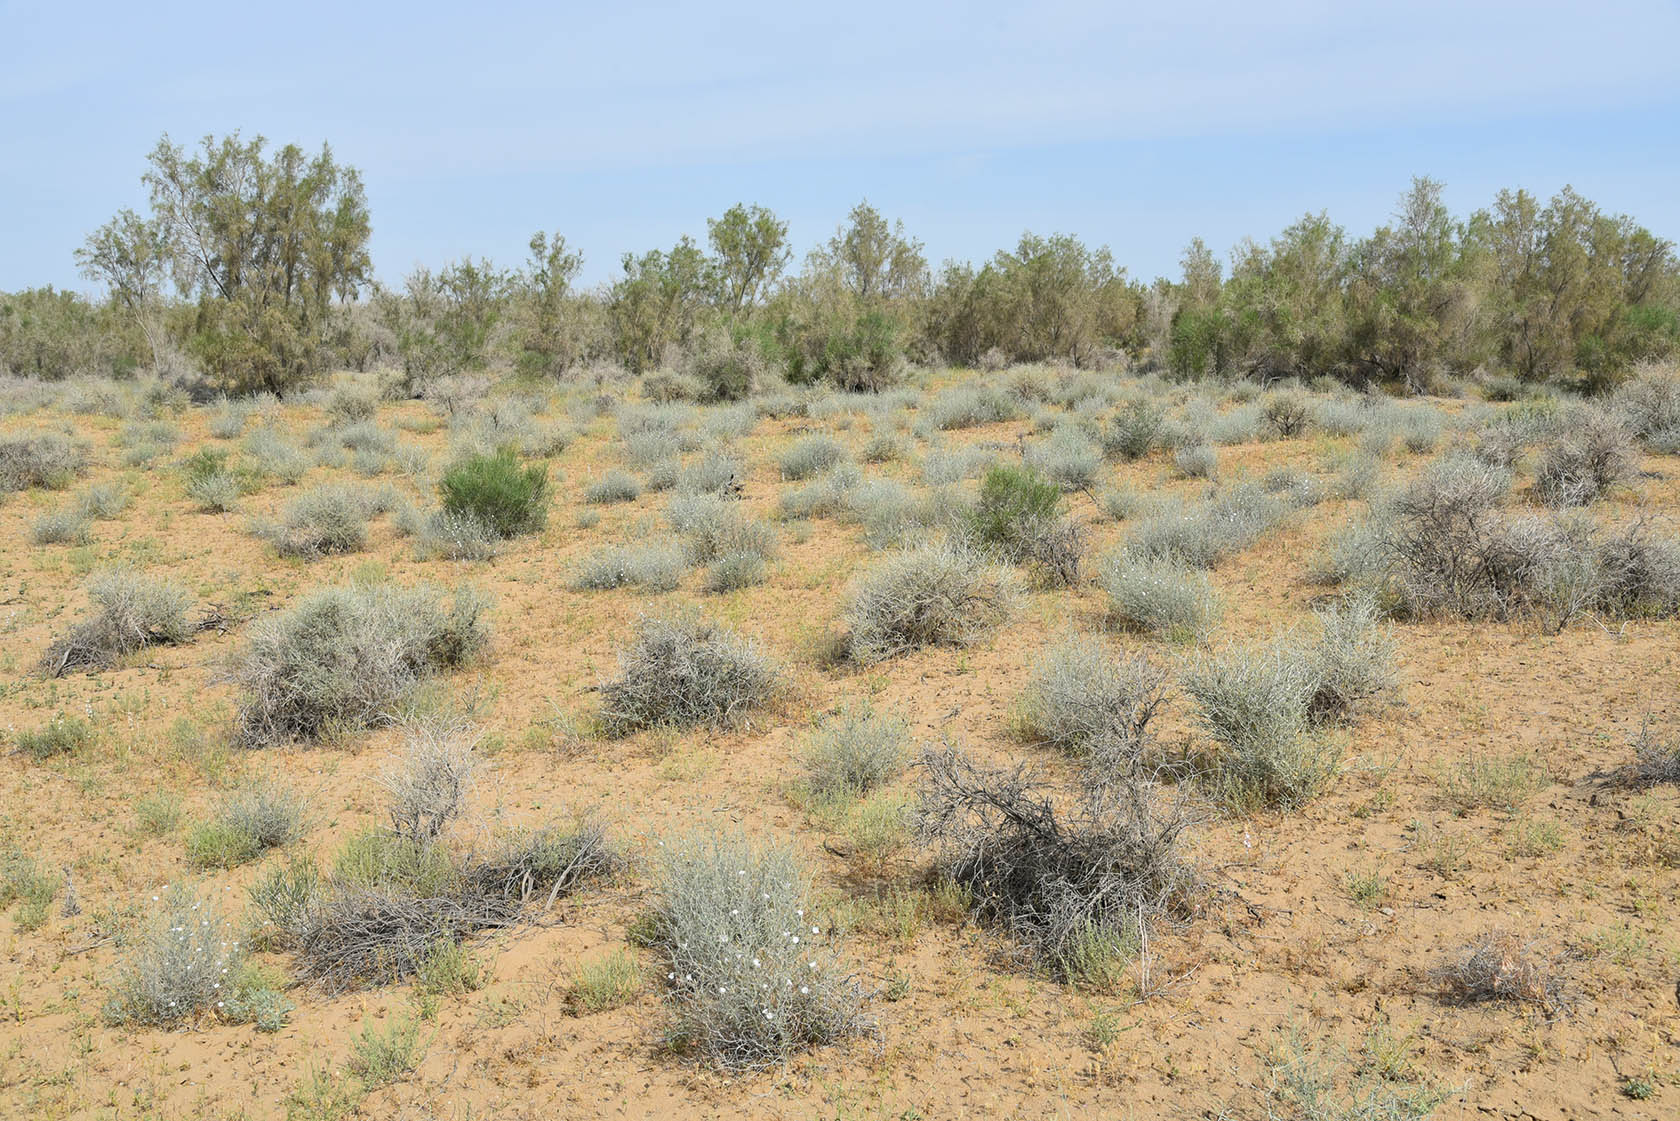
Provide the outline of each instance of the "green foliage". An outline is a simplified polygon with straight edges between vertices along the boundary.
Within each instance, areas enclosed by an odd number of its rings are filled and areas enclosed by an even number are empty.
[[[1056,521],[1060,517],[1061,489],[1029,468],[999,465],[988,471],[982,483],[978,503],[969,516],[970,535],[978,544],[997,549],[1012,559],[1022,557],[1036,527]]]
[[[503,538],[539,531],[546,522],[549,494],[548,468],[544,463],[522,464],[512,448],[504,448],[489,454],[470,455],[450,466],[438,484],[444,511],[459,516],[471,516]]]

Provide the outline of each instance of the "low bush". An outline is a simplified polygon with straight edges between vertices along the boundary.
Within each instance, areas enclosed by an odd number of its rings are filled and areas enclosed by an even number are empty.
[[[473,562],[491,560],[501,551],[502,539],[497,532],[470,513],[454,513],[440,508],[421,520],[416,515],[417,526],[410,527],[415,531],[417,556],[421,559],[441,558],[448,560]]]
[[[1206,445],[1194,445],[1178,449],[1174,454],[1174,466],[1183,477],[1190,478],[1213,479],[1217,466],[1218,457],[1215,449]]]
[[[244,960],[240,940],[220,914],[214,898],[174,884],[152,898],[161,905],[142,933],[132,942],[113,982],[114,993],[105,1008],[105,1018],[115,1024],[172,1025],[215,1011],[231,987],[229,981]]]
[[[235,657],[227,673],[240,690],[235,730],[237,739],[248,746],[262,746],[294,740],[313,740],[376,723],[425,676],[466,663],[488,642],[484,600],[474,592],[461,588],[447,606],[435,588],[376,585],[321,589],[306,596],[288,608],[256,623],[245,649]]]
[[[1634,761],[1623,773],[1629,785],[1644,787],[1666,784],[1680,785],[1680,737],[1670,733],[1665,734],[1653,728],[1647,719],[1633,745]]]
[[[811,796],[819,803],[860,798],[882,786],[904,768],[909,740],[908,728],[902,721],[880,714],[866,704],[824,721],[814,734],[802,758],[805,785]]]
[[[1099,638],[1069,635],[1043,653],[1036,662],[1019,705],[1020,728],[1034,740],[1092,761],[1094,766],[1131,770],[1144,753],[1150,741],[1149,725],[1167,696],[1165,673],[1152,666],[1145,656],[1115,657]]]
[[[640,618],[630,645],[619,654],[618,676],[600,685],[603,729],[615,737],[653,726],[690,727],[694,726],[727,727],[740,721],[752,710],[768,702],[777,688],[777,671],[757,645],[697,615]]]
[[[1308,705],[1312,719],[1321,722],[1346,720],[1364,704],[1393,691],[1398,683],[1393,663],[1397,644],[1382,626],[1380,610],[1369,596],[1356,596],[1316,612],[1321,634],[1309,651],[1317,679]]]
[[[387,807],[393,834],[426,843],[434,840],[463,812],[481,762],[477,752],[478,736],[468,723],[448,716],[432,715],[411,721],[405,725],[400,749],[378,778],[387,795]]]
[[[787,848],[756,848],[740,836],[714,836],[667,842],[661,847],[657,877],[658,898],[649,923],[649,940],[664,958],[667,1000],[673,1017],[667,1036],[671,1048],[730,1069],[757,1069],[782,1062],[798,1052],[868,1030],[860,989],[836,954],[837,938],[818,921],[808,877]]]
[[[1106,558],[1096,577],[1108,600],[1108,620],[1114,625],[1180,642],[1203,642],[1217,624],[1223,609],[1207,575],[1173,560],[1139,559],[1121,551]]]
[[[1014,613],[1021,595],[1012,574],[969,551],[944,544],[922,546],[885,559],[853,586],[845,613],[848,632],[846,647],[850,658],[866,665],[918,648],[937,645],[966,646],[983,640]]]
[[[1138,399],[1127,403],[1111,418],[1101,434],[1101,445],[1107,457],[1134,461],[1148,454],[1159,440],[1165,418],[1165,411],[1154,402],[1146,399]]]
[[[1126,551],[1136,559],[1170,561],[1194,568],[1211,569],[1226,557],[1249,547],[1289,511],[1286,502],[1247,484],[1224,492],[1210,500],[1174,510],[1162,510],[1139,520],[1127,542]]]
[[[746,466],[733,456],[720,453],[710,453],[693,463],[686,465],[677,473],[674,483],[675,489],[682,495],[709,495],[734,496],[741,492],[746,474]]]
[[[718,556],[707,567],[701,588],[708,593],[720,594],[758,585],[764,581],[766,568],[764,557],[752,552],[737,552]]]
[[[693,495],[674,498],[668,509],[668,520],[673,530],[683,538],[690,563],[698,565],[709,564],[720,557],[744,554],[751,554],[766,559],[774,557],[776,549],[775,531],[770,525],[747,514],[738,503],[712,495]]]
[[[687,561],[683,548],[674,544],[643,546],[617,546],[596,551],[582,561],[572,581],[573,587],[582,590],[602,590],[633,586],[651,592],[671,591],[678,586]]]
[[[1317,796],[1335,773],[1338,761],[1334,751],[1314,730],[1311,708],[1320,683],[1317,667],[1309,656],[1288,642],[1276,642],[1258,649],[1233,648],[1195,660],[1184,673],[1184,686],[1198,703],[1200,723],[1222,748],[1214,781],[1220,798],[1239,808],[1295,809]]]
[[[0,434],[0,491],[19,491],[35,487],[63,489],[86,469],[86,455],[82,448],[65,435],[49,432]]]
[[[917,814],[920,836],[936,846],[939,873],[968,891],[976,918],[1008,931],[1053,974],[1068,981],[1108,981],[1140,943],[1144,927],[1158,921],[1181,921],[1192,916],[1201,895],[1199,879],[1184,851],[1183,836],[1192,821],[1182,800],[1168,804],[1140,774],[1087,771],[1078,791],[1059,791],[1026,765],[1007,772],[982,768],[953,748],[925,752],[916,765],[922,777]]]
[[[30,539],[36,545],[68,544],[75,545],[89,544],[92,540],[91,525],[87,518],[77,511],[56,511],[41,515],[31,524]]]
[[[1492,1000],[1534,1004],[1546,1010],[1557,1009],[1561,1003],[1561,990],[1555,966],[1540,955],[1537,944],[1510,932],[1496,931],[1483,936],[1463,948],[1453,959],[1434,970],[1431,975],[1448,999],[1461,1004]]]
[[[782,479],[793,481],[804,480],[842,464],[849,458],[843,445],[831,437],[821,434],[804,436],[798,439],[777,460]]]
[[[641,496],[642,489],[641,484],[632,476],[622,471],[613,470],[585,488],[583,496],[585,501],[592,504],[612,504],[633,501]]]
[[[97,575],[87,587],[94,612],[73,626],[68,634],[51,645],[41,662],[43,671],[54,677],[76,668],[100,669],[111,667],[124,658],[148,646],[185,642],[193,630],[185,615],[190,598],[186,590],[169,581],[149,577],[130,569],[119,568]]]
[[[1024,458],[1028,468],[1063,491],[1086,490],[1094,486],[1102,469],[1103,457],[1101,448],[1073,429],[1059,426],[1048,439],[1028,446]]]
[[[290,789],[271,783],[257,783],[232,793],[222,800],[213,817],[189,832],[186,843],[189,860],[199,868],[229,868],[258,858],[267,850],[291,844],[302,837],[304,830],[304,801]]]
[[[358,552],[367,546],[367,522],[371,517],[389,508],[390,494],[355,486],[330,485],[316,488],[299,495],[284,507],[279,524],[258,526],[259,535],[270,541],[281,555],[313,559],[330,555]]]
[[[1584,408],[1577,410],[1567,431],[1543,446],[1535,478],[1535,491],[1549,505],[1561,507],[1588,505],[1602,496],[1613,486],[1633,474],[1637,468],[1637,449],[1634,439],[1618,417],[1604,410]]]
[[[548,469],[544,463],[522,464],[512,448],[504,448],[493,453],[470,455],[458,461],[445,472],[438,485],[443,509],[451,514],[471,516],[503,538],[540,531],[546,521],[549,499]]]
[[[924,411],[933,427],[940,430],[952,430],[1011,420],[1021,415],[1019,408],[1003,390],[987,384],[969,384],[945,390],[926,404]]]
[[[95,737],[94,729],[86,720],[61,714],[39,728],[21,731],[16,736],[17,749],[34,760],[41,761],[61,755],[73,753],[90,745]]]
[[[1311,421],[1312,411],[1308,398],[1299,392],[1291,390],[1281,390],[1266,395],[1261,404],[1261,414],[1267,426],[1281,438],[1294,438],[1305,433]]]

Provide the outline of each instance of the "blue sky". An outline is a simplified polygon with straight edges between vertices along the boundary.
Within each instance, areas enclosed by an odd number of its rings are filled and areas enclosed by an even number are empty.
[[[1502,185],[1549,195],[1567,182],[1612,211],[1631,213],[1664,237],[1680,238],[1680,3],[1640,0],[1575,3],[1220,3],[794,4],[447,5],[367,3],[51,5],[0,0],[5,60],[0,76],[0,290],[45,283],[82,288],[70,255],[87,233],[122,206],[142,206],[144,157],[163,132],[183,142],[235,129],[312,147],[324,139],[364,174],[374,221],[372,253],[382,280],[469,253],[516,265],[532,230],[558,230],[586,253],[585,282],[611,280],[622,252],[667,246],[737,201],[764,203],[786,219],[799,252],[825,238],[861,196],[905,223],[933,258],[982,259],[1029,229],[1107,243],[1136,276],[1176,273],[1179,250],[1195,234],[1222,253],[1243,235],[1267,237],[1304,212],[1324,209],[1357,234],[1384,220],[1414,173],[1444,179],[1455,212],[1483,206]]]

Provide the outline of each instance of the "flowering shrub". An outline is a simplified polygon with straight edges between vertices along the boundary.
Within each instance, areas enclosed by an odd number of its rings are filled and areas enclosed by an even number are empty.
[[[838,962],[833,938],[807,904],[809,884],[790,851],[779,847],[756,849],[744,838],[710,836],[662,844],[660,889],[652,940],[666,958],[666,982],[674,1019],[669,1035],[672,1047],[733,1069],[769,1066],[804,1048],[832,1041],[866,1029],[859,987]]]
[[[212,901],[204,900],[194,889],[170,885],[151,898],[160,908],[149,929],[138,939],[118,975],[113,996],[104,1013],[112,1023],[164,1025],[182,1022],[203,1012],[221,1010],[243,958],[242,946]]]

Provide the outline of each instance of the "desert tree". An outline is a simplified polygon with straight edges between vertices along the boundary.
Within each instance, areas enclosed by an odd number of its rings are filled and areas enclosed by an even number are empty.
[[[764,288],[775,281],[790,258],[791,252],[787,242],[787,223],[778,219],[772,211],[762,206],[735,204],[718,219],[708,219],[708,239],[713,255],[711,264],[719,304],[724,311],[732,316],[755,304]]]

